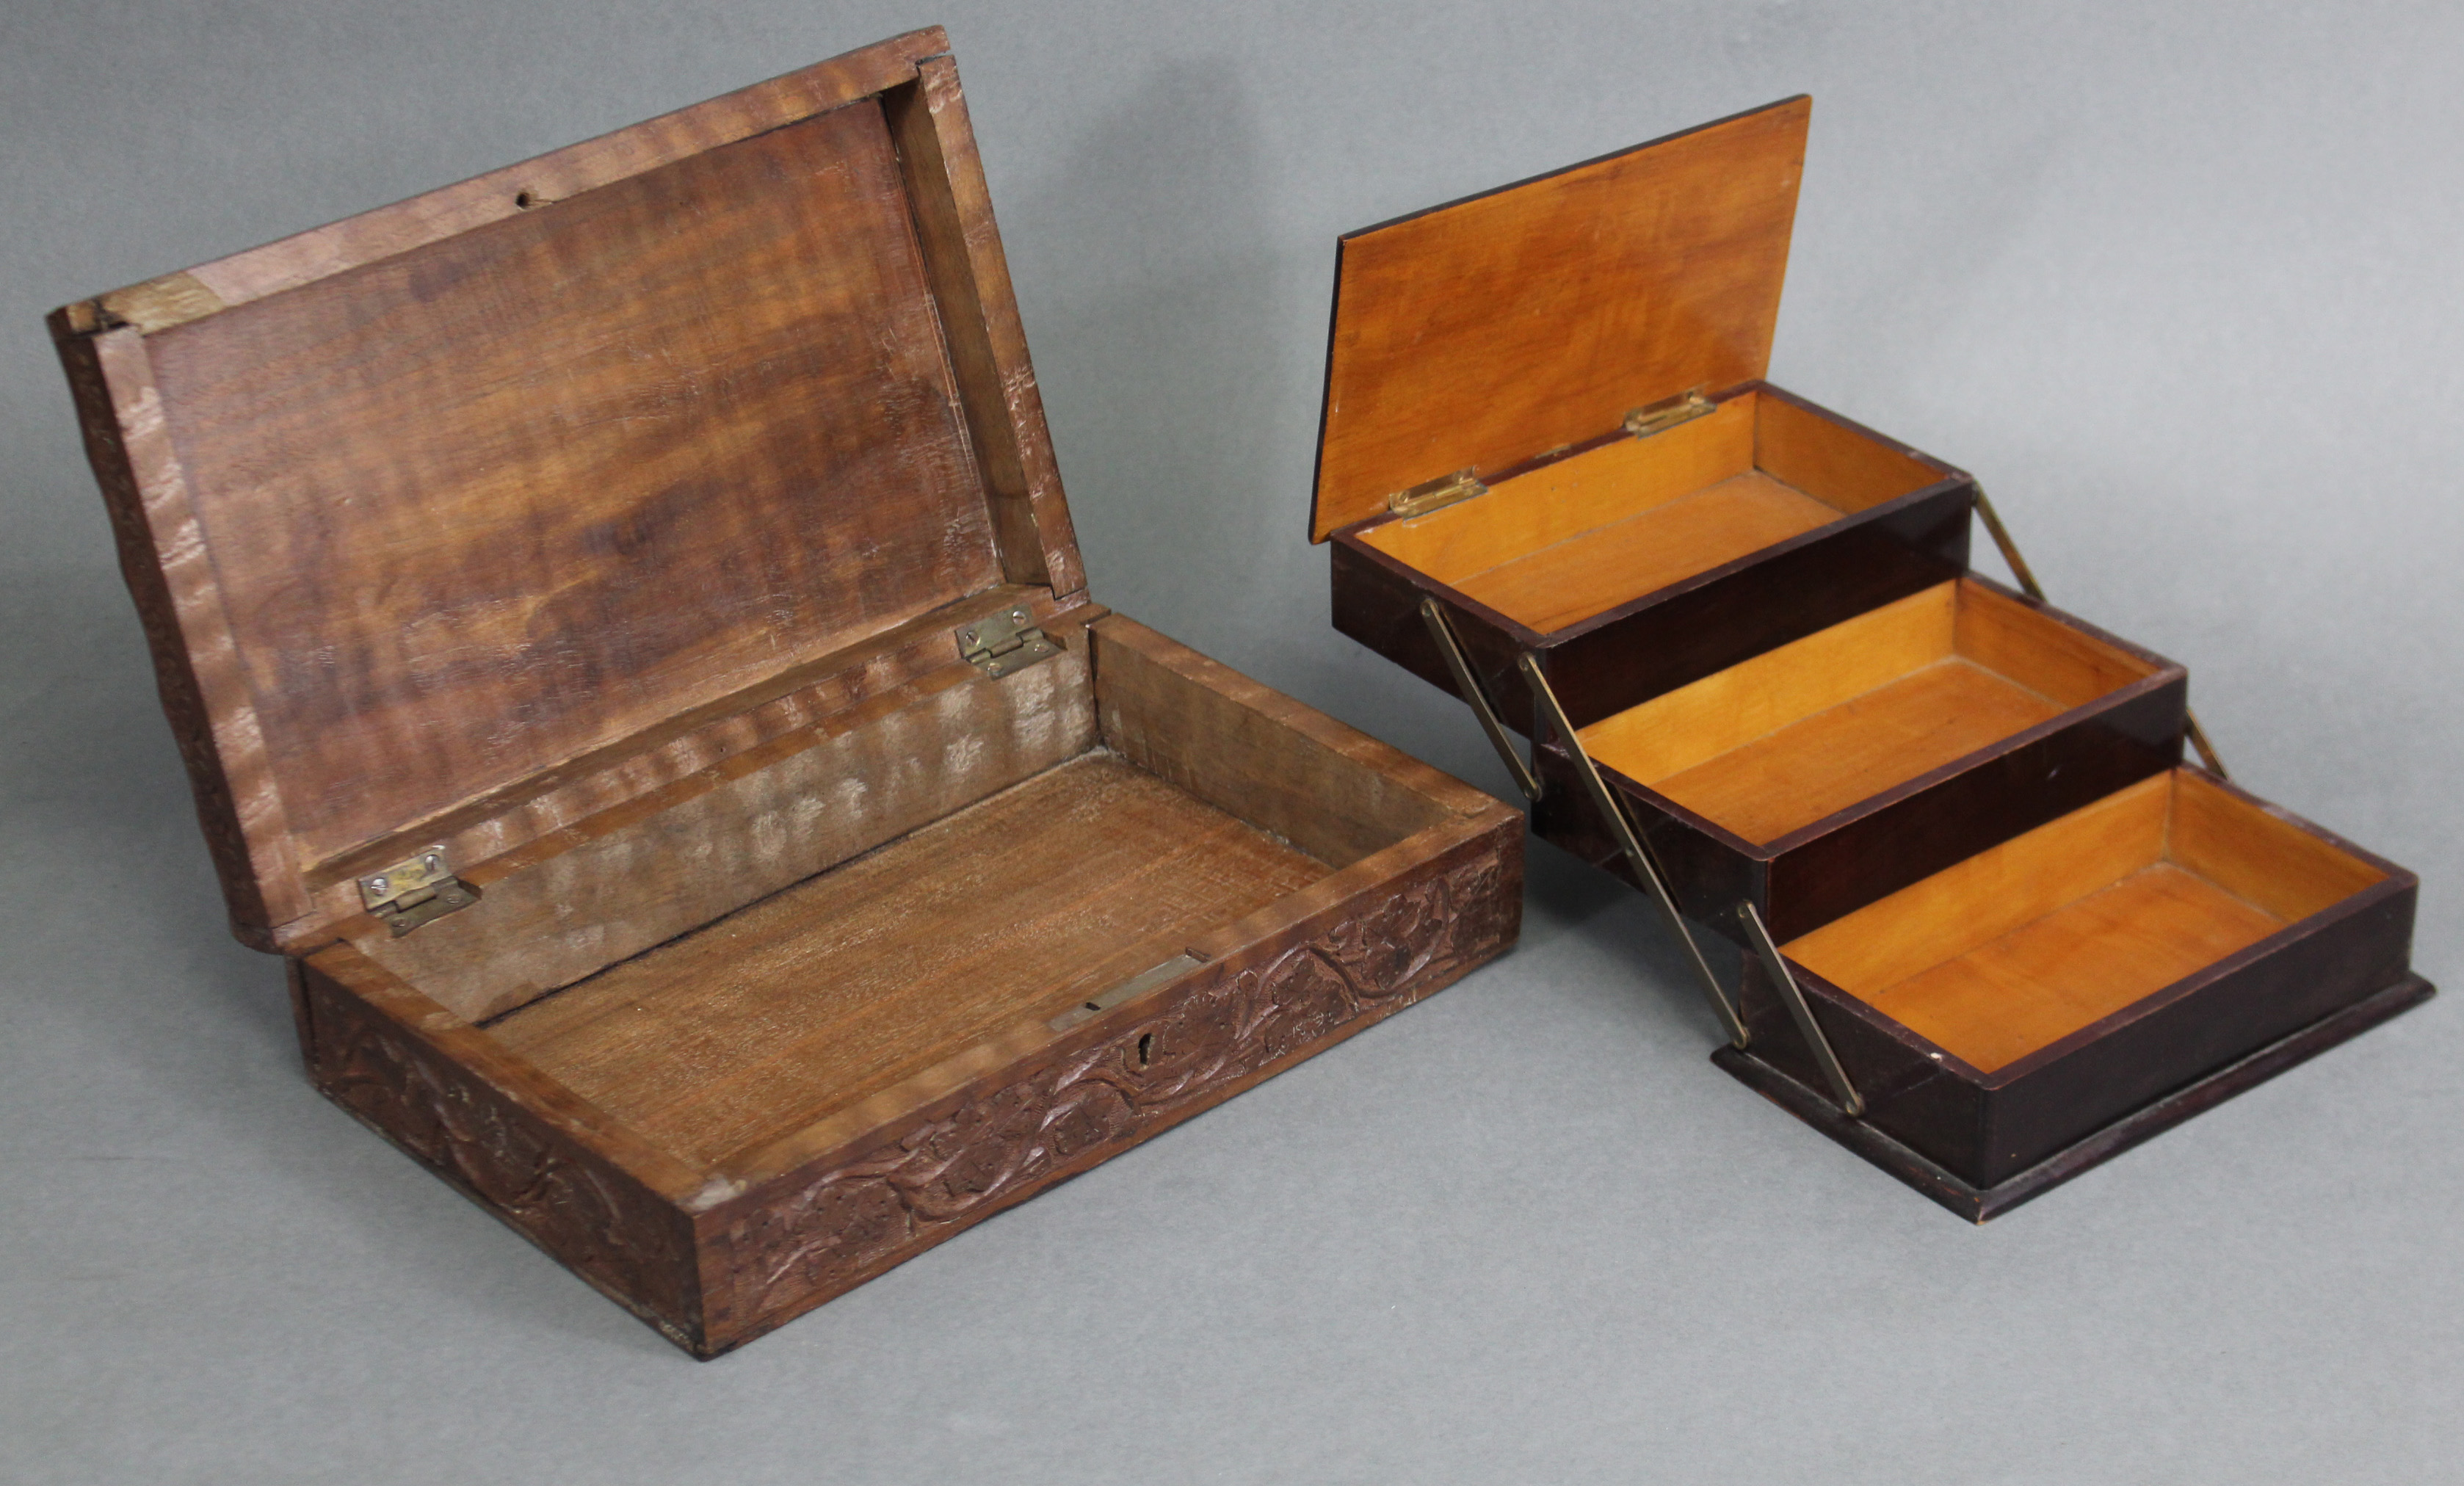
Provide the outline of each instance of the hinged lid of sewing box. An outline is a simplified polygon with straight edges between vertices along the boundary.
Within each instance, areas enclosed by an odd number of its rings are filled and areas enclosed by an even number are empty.
[[[106,468],[128,470],[106,494],[240,937],[263,949],[309,948],[409,879],[443,871],[425,852],[452,832],[494,820],[495,849],[552,832],[560,812],[524,808],[560,790],[605,809],[716,759],[651,750],[873,656],[902,627],[987,665],[1019,665],[1037,618],[1084,601],[1082,572],[983,181],[938,29],[925,31],[417,198],[55,312],[52,323]]]
[[[1311,538],[1387,513],[1394,498],[1463,473],[1480,480],[1622,428],[1630,414],[1763,377],[1769,361],[1793,219],[1812,103],[1800,96],[1563,170],[1349,234],[1340,243]]]

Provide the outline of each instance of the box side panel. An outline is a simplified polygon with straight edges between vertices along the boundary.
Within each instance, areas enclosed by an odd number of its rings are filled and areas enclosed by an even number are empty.
[[[1531,726],[1531,698],[1513,662],[1521,647],[1515,635],[1492,623],[1485,610],[1471,609],[1454,598],[1450,589],[1430,579],[1419,584],[1390,557],[1373,554],[1347,533],[1330,542],[1332,624],[1335,629],[1450,694],[1458,694],[1456,686],[1419,610],[1423,597],[1435,597],[1443,605],[1458,641],[1487,691],[1490,702],[1506,725],[1528,735]]]
[[[1989,1145],[1974,1181],[1985,1187],[2015,1174],[2112,1122],[2232,1061],[2394,984],[2407,975],[2418,887],[2408,875],[2362,894],[2345,907],[2293,927],[2288,943],[2255,946],[2150,1011],[2106,1018],[2003,1073],[1988,1098]]]
[[[1453,828],[1454,843],[1208,963],[1159,990],[1122,1003],[1031,1054],[984,1073],[913,1115],[882,1125],[702,1215],[709,1352],[737,1346],[1016,1203],[1125,1150],[1442,988],[1508,946],[1519,929],[1522,865],[1520,818],[1504,812],[1477,829]]]
[[[295,1003],[311,1080],[320,1092],[596,1287],[686,1349],[700,1350],[703,1339],[701,1296],[691,1220],[673,1199],[694,1175],[647,1149],[627,1150],[623,1165],[606,1148],[630,1146],[619,1132],[592,1132],[574,1110],[547,1110],[517,1073],[474,1033],[387,975],[352,972],[371,969],[345,951],[293,964]],[[640,1173],[647,1170],[671,1191],[654,1191]]]
[[[1500,810],[1499,802],[1406,754],[1274,691],[1126,617],[1113,614],[1095,624],[1098,711],[1105,743],[1132,762],[1244,821],[1281,838],[1331,866],[1344,867],[1459,815]]]
[[[1895,801],[1777,852],[1771,860],[1767,922],[1775,938],[1784,943],[2002,842],[2174,766],[2179,760],[2188,682],[2176,671],[2169,679],[1945,777],[1918,781]]]
[[[1604,776],[1619,793],[1629,817],[1685,914],[1742,945],[1744,930],[1735,916],[1739,905],[1751,900],[1761,909],[1767,897],[1768,864],[1756,855],[1673,814],[1627,786],[1614,775]],[[1544,840],[1643,890],[1597,811],[1562,746],[1553,742],[1534,751],[1534,758],[1544,790],[1531,809],[1532,831]]]
[[[1843,994],[1799,967],[1792,967],[1815,1020],[1866,1105],[1862,1121],[1967,1181],[1981,1166],[1985,1123],[1984,1093],[1966,1067],[1937,1057],[1922,1040],[1851,1007]],[[1751,1036],[1750,1054],[1813,1091],[1827,1104],[1835,1100],[1830,1087],[1758,961],[1748,955],[1741,982],[1741,1010]]]

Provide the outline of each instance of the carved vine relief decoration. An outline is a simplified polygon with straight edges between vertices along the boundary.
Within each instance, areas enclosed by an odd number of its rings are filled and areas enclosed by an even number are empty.
[[[1419,884],[1326,937],[1290,948],[1267,963],[1200,986],[1016,1082],[971,1099],[944,1117],[807,1181],[792,1196],[763,1196],[728,1233],[732,1297],[745,1320],[836,1294],[1036,1187],[1093,1152],[1118,1150],[1218,1096],[1222,1087],[1309,1047],[1344,1025],[1398,1010],[1496,947],[1499,862],[1486,857]]]
[[[671,1219],[613,1186],[596,1166],[544,1134],[538,1125],[471,1076],[418,1048],[373,1019],[319,995],[314,1019],[319,1081],[325,1092],[525,1232],[569,1265],[608,1284],[663,1322],[687,1320],[678,1281],[691,1268]]]

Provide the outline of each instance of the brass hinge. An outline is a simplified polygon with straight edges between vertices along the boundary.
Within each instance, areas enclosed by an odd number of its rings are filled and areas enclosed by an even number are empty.
[[[1390,512],[1402,516],[1419,515],[1487,493],[1487,487],[1476,478],[1472,469],[1467,468],[1392,494],[1386,500]]]
[[[957,629],[956,633],[962,659],[997,679],[1061,653],[1061,647],[1034,624],[1032,611],[1026,604],[1019,604]]]
[[[393,935],[398,938],[428,923],[476,903],[480,890],[459,880],[453,875],[442,845],[433,845],[404,861],[357,880],[366,909],[388,925]]]
[[[1717,405],[1698,387],[1673,397],[1633,409],[1625,416],[1624,428],[1637,438],[1646,437],[1714,411]]]

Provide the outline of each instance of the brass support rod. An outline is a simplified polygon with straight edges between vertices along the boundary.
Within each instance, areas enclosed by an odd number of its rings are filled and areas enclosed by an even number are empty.
[[[1533,769],[1523,759],[1486,696],[1459,644],[1443,609],[1434,597],[1423,597],[1419,611],[1459,689],[1521,792],[1529,801],[1538,801],[1542,794],[1542,783]]]
[[[1822,1074],[1831,1085],[1844,1113],[1853,1118],[1862,1117],[1865,1105],[1815,1018],[1801,990],[1751,902],[1741,903],[1739,916],[1746,929],[1751,949],[1763,965],[1779,996],[1810,1048]]]
[[[1975,492],[1975,509],[2022,590],[2031,598],[2040,602],[2048,601],[2044,591],[2025,560],[1982,487],[1978,486]],[[2229,777],[2229,774],[2192,711],[2186,707],[2186,735],[2209,770],[2220,778]]]
[[[1647,888],[1686,951],[1706,998],[1727,1030],[1733,1047],[1744,1049],[1749,1040],[1747,1029],[1711,971],[1655,863],[1651,859],[1618,801],[1611,792],[1571,725],[1534,655],[1524,651],[1517,662],[1550,724],[1563,740],[1579,778],[1609,827],[1612,838]]]

